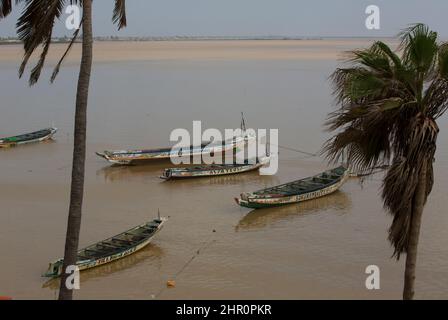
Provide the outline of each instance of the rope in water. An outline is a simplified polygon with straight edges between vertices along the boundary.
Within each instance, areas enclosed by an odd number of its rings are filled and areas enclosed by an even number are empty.
[[[179,270],[174,275],[170,280],[174,280],[182,273],[183,273],[188,266],[201,252],[202,251],[209,247],[212,243],[216,242],[216,239],[209,239],[203,243],[201,247],[199,247],[191,257],[190,259],[185,262]],[[167,286],[164,286],[157,294],[152,297],[157,298],[167,289]],[[213,230],[214,234],[215,230]]]
[[[279,148],[287,150],[292,151],[303,154],[307,155],[311,157],[314,157],[319,156],[318,153],[313,153],[306,151],[298,149],[285,146],[279,145],[277,145]]]
[[[291,151],[302,154],[306,155],[309,157],[319,157],[319,153],[318,152],[314,153],[307,151],[296,148],[285,146],[274,144],[270,144],[276,146],[280,149],[288,150]]]
[[[372,168],[372,171],[370,171],[359,173],[353,176],[360,177],[364,177],[379,173],[389,168],[389,166],[387,165],[380,165],[382,166],[377,166]],[[295,148],[279,145],[275,145],[279,148],[292,151],[303,154],[309,156],[307,157],[302,157],[304,158],[313,157],[317,157],[321,156],[317,153],[314,153]]]

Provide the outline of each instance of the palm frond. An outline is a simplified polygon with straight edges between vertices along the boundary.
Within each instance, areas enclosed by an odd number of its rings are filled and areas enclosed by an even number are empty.
[[[112,17],[113,23],[118,23],[118,28],[119,30],[127,25],[126,14],[126,7],[125,0],[115,0],[115,5],[113,13],[113,19]]]
[[[24,8],[16,24],[18,36],[23,43],[25,53],[19,69],[19,77],[22,76],[30,58],[37,48],[42,45],[42,51],[39,60],[31,72],[29,80],[30,85],[35,84],[38,80],[51,44],[51,38],[55,21],[59,19],[67,2],[71,4],[77,4],[82,5],[82,0],[19,0],[15,2],[24,2]]]
[[[380,74],[385,74],[390,76],[393,73],[389,58],[383,54],[378,52],[375,45],[370,48],[363,50],[356,50],[352,52],[352,56],[351,60],[353,63],[357,63],[365,67],[367,67],[371,70],[376,72]]]
[[[80,26],[75,31],[73,34],[72,38],[64,53],[61,57],[60,59],[53,70],[53,72],[50,79],[50,82],[53,83],[56,78],[56,77],[58,74],[61,66],[64,60],[70,51],[78,36],[81,29],[81,24],[82,26],[83,19],[81,19],[80,24]]]
[[[391,156],[390,136],[395,132],[394,121],[399,114],[399,110],[403,104],[402,98],[393,98],[379,100],[362,105],[347,106],[335,112],[330,114],[329,119],[326,123],[327,128],[331,131],[342,129],[339,133],[325,143],[322,152],[330,162],[337,162],[343,154],[346,154],[350,164],[354,168],[361,171],[367,171],[378,166],[382,166],[388,164]]]
[[[62,13],[63,8],[65,4],[65,0],[53,0],[49,1],[39,0],[25,0],[25,8],[18,20],[17,25],[18,38],[23,41],[25,52],[23,60],[19,70],[19,76],[21,77],[30,58],[39,45],[43,44],[44,45],[41,57],[32,72],[29,81],[30,85],[34,84],[38,79],[46,57],[51,41],[52,30],[56,19],[58,19]]]
[[[425,94],[424,101],[426,108],[427,115],[432,118],[436,119],[443,115],[448,108],[448,78],[437,78],[431,83]]]
[[[448,79],[448,42],[444,43],[439,46],[438,59],[439,76],[442,78]]]
[[[400,47],[403,51],[403,60],[405,64],[415,66],[417,71],[425,75],[429,75],[433,71],[434,65],[437,55],[438,48],[437,39],[438,36],[436,32],[429,30],[428,26],[418,23],[402,31],[400,35],[401,39]]]
[[[400,57],[395,53],[392,50],[388,45],[381,41],[376,41],[372,46],[370,50],[375,53],[387,56],[391,61],[394,64],[395,68],[400,69],[402,68],[402,63]]]
[[[5,17],[9,15],[11,13],[12,9],[12,1],[10,0],[0,0],[0,19]]]
[[[38,80],[40,76],[42,68],[43,68],[48,51],[50,47],[51,41],[51,37],[53,28],[51,28],[49,33],[47,37],[45,38],[45,42],[43,46],[43,50],[42,51],[39,59],[38,62],[32,70],[30,75],[29,82],[30,86],[35,84]]]

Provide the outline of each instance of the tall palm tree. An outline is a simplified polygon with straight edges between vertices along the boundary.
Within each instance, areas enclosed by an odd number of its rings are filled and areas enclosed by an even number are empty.
[[[90,77],[92,62],[93,35],[92,30],[92,0],[16,0],[15,5],[23,4],[24,8],[17,22],[17,30],[19,39],[23,41],[25,51],[23,60],[19,70],[19,76],[22,76],[29,59],[39,46],[43,47],[39,60],[31,72],[29,80],[30,85],[35,84],[39,79],[52,39],[52,33],[56,20],[60,18],[64,7],[67,3],[80,5],[84,11],[80,28],[76,30],[66,51],[55,68],[50,81],[54,81],[63,60],[72,46],[82,27],[82,55],[77,87],[74,129],[74,142],[70,199],[69,211],[64,256],[63,270],[66,270],[67,266],[76,264],[81,220],[84,189],[87,110]],[[113,14],[113,21],[118,24],[119,30],[126,25],[125,0],[115,0],[115,6]],[[66,286],[68,274],[62,272],[59,299],[64,300],[71,300],[74,292]],[[12,0],[0,0],[0,19],[6,17],[12,10]]]
[[[418,243],[423,209],[433,185],[433,164],[439,130],[436,120],[448,109],[448,43],[438,43],[438,34],[423,24],[415,24],[404,30],[399,36],[401,43],[396,54],[386,43],[378,41],[369,48],[350,52],[349,67],[338,69],[331,75],[339,108],[330,114],[326,124],[329,131],[335,132],[334,136],[326,142],[323,151],[330,160],[335,161],[347,155],[349,165],[358,170],[369,170],[380,165],[390,165],[385,175],[382,187],[382,197],[385,208],[394,216],[388,237],[394,248],[394,256],[399,260],[401,253],[406,253],[406,264],[403,295],[403,299],[412,299],[414,295],[414,285]]]

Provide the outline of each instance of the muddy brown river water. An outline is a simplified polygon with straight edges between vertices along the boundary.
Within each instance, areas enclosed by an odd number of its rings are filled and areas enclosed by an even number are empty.
[[[122,260],[81,273],[81,289],[74,294],[77,299],[202,299],[209,298],[238,299],[302,299],[313,298],[336,299],[401,299],[404,262],[391,259],[392,249],[387,240],[387,230],[392,218],[384,212],[379,194],[381,173],[362,181],[353,177],[337,192],[327,197],[285,207],[253,211],[236,205],[232,198],[243,192],[251,191],[318,173],[328,166],[322,159],[280,149],[278,175],[261,177],[255,172],[238,175],[180,181],[163,181],[158,177],[169,162],[130,167],[113,167],[93,153],[106,149],[168,146],[170,132],[176,128],[192,129],[192,120],[201,120],[204,128],[235,128],[239,126],[240,112],[244,111],[248,126],[256,128],[278,128],[280,145],[317,152],[328,136],[322,125],[333,104],[328,76],[340,63],[341,51],[369,45],[367,40],[323,40],[319,41],[240,41],[95,43],[95,60],[90,93],[85,199],[80,244],[84,246],[110,236],[155,217],[158,210],[170,218],[163,230],[147,248]],[[54,85],[47,84],[51,69],[46,69],[41,82],[30,89],[24,80],[17,79],[17,69],[21,53],[19,46],[0,46],[0,136],[6,136],[54,125],[60,129],[53,141],[0,151],[0,294],[19,299],[53,299],[57,297],[58,280],[48,281],[41,277],[49,262],[63,254],[68,205],[74,104],[79,48],[75,49]],[[448,216],[444,207],[448,188],[448,136],[446,115],[439,123],[441,130],[435,164],[435,185],[425,210],[419,251],[415,298],[448,299]],[[379,266],[381,273],[380,290],[367,290],[365,268],[371,264]],[[51,65],[62,48],[58,45],[50,58]],[[182,268],[201,247],[200,252],[179,275]],[[176,279],[175,288],[166,288],[166,281]]]

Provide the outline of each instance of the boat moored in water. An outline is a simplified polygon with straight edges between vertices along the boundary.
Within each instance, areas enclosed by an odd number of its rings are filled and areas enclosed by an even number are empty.
[[[189,157],[201,155],[219,154],[228,151],[237,149],[255,138],[254,136],[247,134],[234,137],[228,140],[220,142],[204,143],[199,146],[191,146],[183,147],[165,148],[141,150],[126,150],[110,151],[96,152],[97,155],[114,164],[127,165],[135,164],[137,162],[152,160]]]
[[[269,157],[262,158],[258,158],[253,161],[246,160],[243,164],[220,164],[200,165],[191,167],[179,168],[169,168],[164,170],[160,178],[167,180],[172,179],[178,179],[191,178],[204,177],[225,175],[242,173],[250,171],[255,170],[269,163]]]
[[[324,196],[334,192],[349,178],[349,172],[343,165],[311,177],[306,178],[280,185],[249,193],[242,193],[239,198],[235,198],[235,201],[241,206],[255,209],[259,208],[279,206],[299,202]]]
[[[37,131],[25,134],[4,138],[0,138],[0,148],[14,147],[18,145],[32,143],[39,142],[51,139],[56,132],[57,132],[57,128],[48,128]]]
[[[135,227],[117,235],[102,241],[96,243],[78,251],[76,266],[78,267],[80,271],[102,265],[125,257],[138,251],[148,245],[156,234],[160,231],[167,220],[165,217],[161,217]],[[61,276],[63,264],[63,259],[59,259],[50,263],[47,272],[42,276],[49,277],[56,277]]]

